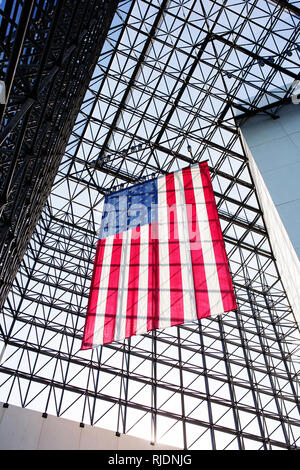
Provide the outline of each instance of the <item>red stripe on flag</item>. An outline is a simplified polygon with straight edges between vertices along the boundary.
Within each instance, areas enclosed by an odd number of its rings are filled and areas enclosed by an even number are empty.
[[[211,315],[210,308],[204,264],[202,247],[201,244],[199,227],[197,217],[195,198],[192,175],[190,167],[182,170],[184,186],[188,223],[190,243],[192,268],[194,284],[197,315],[198,319],[205,317],[209,317]]]
[[[148,298],[147,321],[147,332],[158,328],[159,324],[159,259],[158,222],[154,222],[149,224],[149,253],[148,276]]]
[[[227,257],[221,228],[219,219],[210,176],[207,162],[204,162],[199,165],[207,211],[209,222],[215,257],[220,287],[224,310],[226,312],[237,308]]]
[[[132,230],[131,240],[130,255],[129,267],[128,290],[127,302],[126,321],[126,326],[125,337],[127,338],[133,335],[136,335],[137,321],[138,300],[139,290],[139,278],[140,256],[140,227],[137,227]]]
[[[104,253],[105,249],[105,238],[97,241],[97,246],[92,278],[88,304],[87,310],[87,314],[84,333],[82,343],[81,350],[90,349],[93,345],[93,340],[95,321],[98,300],[99,294],[99,288],[101,277],[102,266]]]
[[[111,262],[107,294],[104,326],[103,337],[103,344],[111,343],[114,339],[115,326],[117,306],[118,294],[119,287],[120,265],[122,249],[122,233],[115,235],[113,244]]]
[[[181,267],[180,248],[178,234],[178,227],[176,201],[175,186],[174,173],[166,175],[166,187],[167,211],[169,234],[168,240],[169,258],[170,282],[170,308],[171,326],[185,322],[184,321],[184,307],[183,302],[182,279]]]

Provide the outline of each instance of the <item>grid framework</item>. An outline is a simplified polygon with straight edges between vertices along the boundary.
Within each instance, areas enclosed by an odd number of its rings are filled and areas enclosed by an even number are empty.
[[[296,2],[258,0],[248,1],[137,1],[120,1],[100,54],[63,156],[52,188],[4,307],[1,328],[4,344],[0,370],[0,396],[2,401],[145,438],[152,442],[163,442],[187,449],[295,449],[300,447],[298,348],[299,332],[278,271],[235,118],[236,113],[241,121],[262,112],[275,119],[293,91],[291,83],[299,77],[299,10]],[[80,350],[103,197],[110,191],[208,159],[239,310],[216,318],[157,331],[89,351]]]

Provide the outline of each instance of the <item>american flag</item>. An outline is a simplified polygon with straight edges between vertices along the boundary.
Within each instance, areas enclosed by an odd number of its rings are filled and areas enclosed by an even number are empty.
[[[219,219],[207,162],[202,162],[193,166],[129,187],[106,196],[104,206],[95,260],[82,345],[81,349],[87,349],[142,334],[155,329],[162,329],[208,317],[212,317],[237,308]]]

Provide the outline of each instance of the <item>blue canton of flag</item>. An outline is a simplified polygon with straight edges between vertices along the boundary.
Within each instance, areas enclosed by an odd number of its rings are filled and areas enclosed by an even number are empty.
[[[157,193],[157,179],[153,179],[141,184],[138,184],[126,189],[118,191],[105,197],[104,206],[99,238],[101,239],[137,227],[157,221],[157,204],[158,200]]]

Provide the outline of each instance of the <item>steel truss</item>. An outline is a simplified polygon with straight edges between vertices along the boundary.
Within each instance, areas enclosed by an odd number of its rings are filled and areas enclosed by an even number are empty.
[[[279,275],[234,114],[244,119],[260,111],[276,119],[281,106],[290,100],[291,83],[299,77],[299,11],[296,3],[263,0],[239,1],[182,0],[166,1],[125,0],[120,2],[95,67],[49,196],[4,307],[1,326],[4,344],[0,370],[0,396],[2,401],[106,428],[187,449],[300,449],[299,393],[298,366],[299,332]],[[239,309],[217,318],[154,332],[90,351],[80,351],[103,195],[119,187],[202,160],[208,158]],[[12,135],[22,135],[20,129]]]
[[[86,89],[95,63],[114,12],[117,2],[93,1],[35,1],[14,2],[10,0],[3,6],[0,28],[1,47],[0,52],[1,73],[0,78],[5,82],[7,106],[2,106],[0,116],[0,133],[1,155],[0,170],[1,174],[0,197],[0,264],[1,268],[0,289],[0,307],[3,304],[49,193]]]

